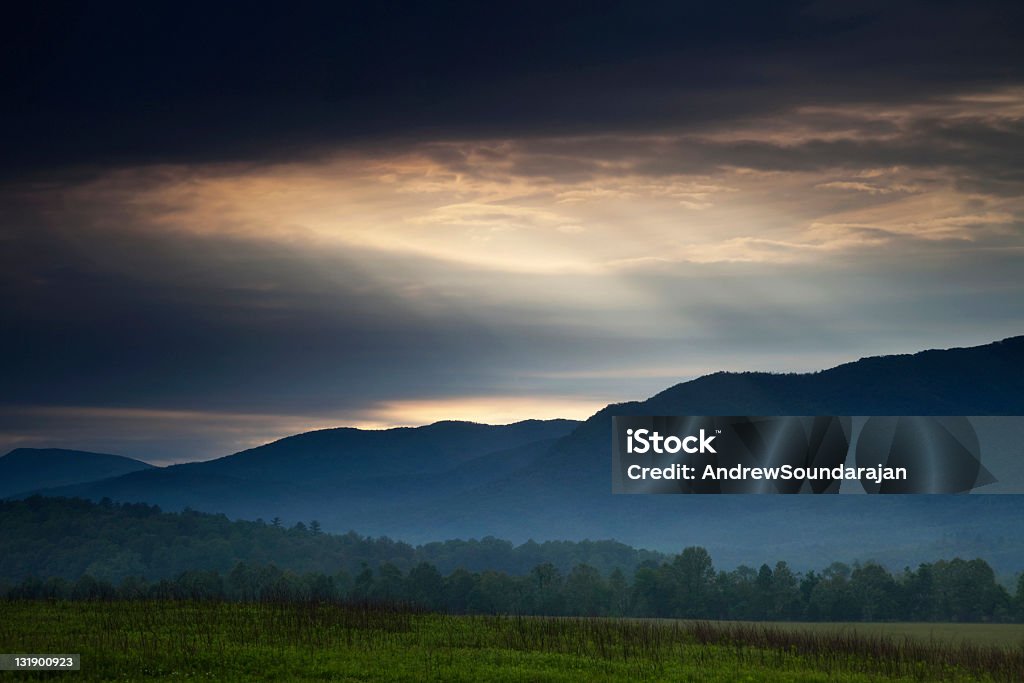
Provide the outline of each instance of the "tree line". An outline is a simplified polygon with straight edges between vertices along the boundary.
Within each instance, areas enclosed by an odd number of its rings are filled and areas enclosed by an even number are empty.
[[[538,564],[551,563],[565,573],[577,564],[589,564],[606,574],[616,567],[631,569],[646,560],[662,561],[667,555],[613,541],[531,541],[518,545],[496,538],[434,542],[416,546],[384,537],[372,538],[355,533],[325,534],[316,519],[287,526],[275,518],[253,521],[229,520],[226,516],[189,510],[172,514],[143,503],[115,503],[34,496],[23,500],[0,501],[0,582],[16,582],[31,576],[54,576],[73,581],[86,574],[114,585],[129,577],[141,577],[151,581],[173,578],[189,570],[212,570],[226,576],[237,564],[272,565],[297,574],[316,573],[333,574],[342,568],[354,576],[364,564],[375,567],[387,562],[405,572],[425,561],[447,574],[460,567],[473,571],[493,569],[521,576]]]
[[[764,620],[851,621],[1024,621],[1024,574],[1018,580],[1013,593],[999,583],[985,560],[947,559],[894,573],[876,563],[841,564],[800,573],[785,562],[718,571],[706,549],[692,546],[675,555],[635,549],[613,541],[513,543],[494,538],[448,541],[414,546],[389,539],[323,533],[314,520],[287,528],[278,521],[232,521],[223,515],[194,512],[164,513],[156,506],[36,497],[0,504],[0,597],[61,599],[166,598],[242,600],[362,600],[414,603],[427,609],[459,613],[500,613]]]
[[[88,574],[74,579],[29,577],[0,591],[5,599],[82,599],[87,600],[148,599],[260,601],[350,601],[409,604],[426,610],[465,613],[789,621],[920,621],[999,622],[1024,621],[1024,574],[1020,578],[1014,596],[996,582],[994,573],[986,561],[957,559],[924,564],[895,575],[878,564],[832,564],[821,571],[793,572],[784,561],[754,569],[743,565],[731,571],[715,570],[710,555],[701,547],[690,547],[665,562],[646,561],[636,568],[631,581],[620,568],[605,575],[590,565],[578,564],[565,574],[551,563],[540,564],[521,577],[489,569],[478,573],[459,568],[445,576],[432,564],[423,562],[404,572],[387,561],[374,568],[365,565],[355,575],[343,570],[334,574],[289,572],[272,565],[257,566],[240,563],[225,575],[213,570],[188,570],[172,579],[149,580],[129,576],[116,585]]]

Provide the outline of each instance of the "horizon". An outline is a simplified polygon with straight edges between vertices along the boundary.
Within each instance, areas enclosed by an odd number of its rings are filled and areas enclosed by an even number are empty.
[[[294,432],[278,434],[273,436],[250,439],[247,445],[230,452],[215,454],[208,457],[181,459],[173,457],[155,459],[149,456],[78,447],[73,444],[59,445],[47,445],[45,441],[39,444],[20,445],[16,442],[9,444],[0,443],[0,450],[5,456],[19,449],[36,450],[63,450],[106,454],[134,459],[156,467],[166,467],[183,464],[206,462],[234,455],[296,436],[323,431],[342,429],[353,429],[361,431],[387,431],[399,429],[418,429],[445,423],[455,423],[488,426],[507,426],[533,421],[553,421],[564,420],[581,424],[605,408],[616,404],[647,400],[662,392],[698,379],[719,374],[766,374],[770,375],[811,374],[828,371],[846,365],[881,357],[911,356],[934,351],[950,351],[982,347],[1017,339],[1022,339],[1024,335],[1014,335],[974,346],[939,348],[927,348],[905,353],[880,356],[864,356],[857,359],[844,361],[828,367],[802,371],[744,370],[717,370],[676,382],[642,398],[631,398],[609,401],[578,417],[563,415],[518,417],[507,421],[487,421],[469,418],[443,417],[426,422],[386,424],[334,424],[300,429]],[[263,416],[252,416],[259,420]]]
[[[310,26],[295,12],[193,14],[154,7],[143,22],[126,3],[56,13],[26,6],[14,13],[3,77],[14,106],[5,111],[0,171],[0,308],[8,333],[0,336],[0,444],[76,444],[163,460],[213,457],[277,435],[337,424],[380,426],[459,418],[492,422],[534,417],[582,417],[610,402],[650,394],[714,370],[812,371],[855,358],[988,343],[1024,330],[1024,176],[1024,48],[1015,31],[1016,5],[868,6],[850,3],[686,7],[673,2],[607,8],[600,14],[522,7],[330,7]]]

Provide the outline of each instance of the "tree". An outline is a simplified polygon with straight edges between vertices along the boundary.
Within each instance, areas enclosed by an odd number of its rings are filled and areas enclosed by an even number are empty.
[[[751,567],[745,565],[741,565],[731,572],[721,572],[716,581],[720,607],[717,616],[723,619],[757,619],[758,607],[756,583],[758,572]]]
[[[664,592],[662,588],[662,568],[656,563],[652,561],[644,561],[637,569],[634,575],[632,602],[634,606],[634,611],[637,615],[662,617],[670,616],[672,606],[669,600],[665,599]]]
[[[544,563],[544,564],[536,566],[531,570],[531,575],[538,590],[543,590],[557,584],[560,580],[560,573],[556,567],[551,563]]]
[[[673,596],[677,615],[686,618],[701,618],[709,616],[715,606],[715,574],[712,559],[705,548],[692,546],[686,548],[672,562],[669,574],[674,585]]]
[[[415,603],[430,609],[443,609],[444,593],[444,580],[440,573],[434,565],[424,562],[417,565],[410,570],[407,579],[409,599]]]
[[[546,563],[534,567],[531,571],[530,577],[533,590],[532,611],[541,614],[560,614],[563,608],[562,583],[562,576],[558,569],[551,563]]]
[[[773,573],[771,567],[766,564],[762,564],[758,571],[755,581],[755,610],[756,618],[760,620],[773,619],[773,598],[772,594],[773,586]]]
[[[479,579],[478,575],[473,574],[464,569],[459,568],[449,575],[444,581],[445,602],[449,610],[459,613],[464,613],[468,611],[470,597]]]
[[[506,574],[488,570],[481,573],[479,581],[470,593],[468,602],[470,610],[474,612],[489,614],[511,613],[517,611],[515,581]],[[557,610],[549,613],[558,614]]]
[[[801,603],[798,577],[783,560],[776,563],[772,576],[771,595],[772,619],[789,620],[799,618],[801,611]]]
[[[818,612],[817,607],[812,601],[812,596],[816,587],[821,580],[820,576],[812,570],[804,575],[800,582],[799,590],[801,602],[805,610],[804,616],[811,621],[819,620],[821,616]]]
[[[851,570],[848,565],[836,562],[821,572],[821,580],[817,583],[812,592],[809,610],[817,614],[820,619],[831,621],[853,621],[861,618],[861,610],[850,587],[850,580]]]
[[[939,619],[934,588],[934,576],[932,564],[922,563],[915,572],[905,567],[902,583],[902,588],[905,610],[903,617],[918,621],[931,621]]]
[[[230,598],[241,600],[255,600],[258,596],[258,589],[254,574],[245,563],[238,562],[227,577],[226,588],[227,593]]]
[[[370,595],[374,600],[385,601],[401,601],[406,599],[405,590],[405,581],[401,571],[393,563],[385,562],[379,566]]]
[[[990,620],[995,616],[1009,611],[1009,594],[996,583],[994,571],[984,560],[978,559],[967,561],[956,557],[951,561],[940,561],[934,564],[934,583],[936,598],[941,617],[957,621],[967,621]]]
[[[374,582],[373,572],[364,561],[361,571],[356,575],[351,595],[354,599],[361,600],[365,600],[369,598],[373,592]]]
[[[316,520],[312,520],[309,525],[309,529],[312,535],[317,536],[321,534],[322,532],[321,524]]]
[[[303,576],[303,593],[305,598],[311,600],[324,602],[333,600],[337,597],[335,584],[332,578],[323,574],[314,573]]]
[[[115,589],[108,583],[104,581],[99,581],[88,575],[83,575],[75,583],[71,591],[71,597],[80,600],[106,600],[113,599],[116,595]]]
[[[179,596],[194,600],[206,600],[224,598],[224,584],[219,574],[214,571],[191,570],[182,573],[175,581],[179,590]]]
[[[136,553],[129,550],[122,550],[113,552],[94,561],[84,571],[98,580],[108,582],[115,585],[130,576],[141,576],[145,574],[145,567],[140,556]]]
[[[624,574],[620,568],[616,567],[612,572],[608,581],[610,597],[609,608],[609,612],[611,616],[624,616],[630,613],[631,609],[631,604],[628,583]]]
[[[1022,572],[1018,579],[1015,598],[1016,618],[1019,621],[1024,621],[1024,572]]]
[[[900,590],[894,579],[886,569],[875,563],[869,563],[855,567],[851,573],[850,588],[854,598],[861,606],[860,618],[867,621],[883,621],[895,619],[902,613]]]
[[[573,568],[566,579],[565,586],[565,594],[569,611],[574,614],[586,616],[602,616],[608,614],[611,596],[608,584],[594,567],[584,564],[579,564]]]

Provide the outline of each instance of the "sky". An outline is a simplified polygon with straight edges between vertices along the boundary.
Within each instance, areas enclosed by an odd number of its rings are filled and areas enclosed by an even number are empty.
[[[0,315],[0,454],[18,446],[78,448],[123,454],[160,464],[216,457],[293,433],[335,426],[386,427],[455,419],[502,423],[528,418],[585,418],[608,403],[642,399],[679,382],[716,370],[814,371],[865,356],[980,344],[1024,333],[1024,7],[1017,3],[442,3],[211,6],[207,3],[49,4],[17,9],[0,31]]]

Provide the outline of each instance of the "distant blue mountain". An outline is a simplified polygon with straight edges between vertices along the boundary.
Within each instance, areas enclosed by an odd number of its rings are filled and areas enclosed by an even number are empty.
[[[154,469],[152,465],[122,456],[73,450],[58,449],[17,448],[0,458],[0,498],[29,493],[43,489],[84,483],[115,477],[133,472]]]
[[[676,385],[647,400],[611,405],[599,411],[527,468],[464,495],[385,520],[395,528],[404,520],[431,520],[405,534],[413,540],[466,534],[466,516],[472,511],[473,531],[519,541],[528,538],[613,538],[635,546],[670,551],[692,544],[705,545],[722,563],[759,562],[768,557],[781,557],[806,566],[819,566],[822,559],[875,559],[900,566],[955,553],[984,556],[1009,572],[1024,566],[1024,495],[905,496],[611,496],[611,417],[624,415],[1024,415],[1024,336],[983,346],[865,359],[810,374],[717,373]]]
[[[421,427],[380,430],[328,429],[297,435],[212,461],[176,465],[79,485],[50,488],[45,494],[156,504],[169,511],[188,507],[242,518],[279,517],[292,521],[321,519],[326,529],[349,530],[378,517],[383,511],[421,501],[456,495],[523,468],[561,437],[570,433],[579,423],[571,420],[531,420],[500,426],[448,421]]]
[[[704,545],[722,565],[782,558],[796,565],[819,567],[826,560],[876,559],[900,567],[951,555],[983,556],[1003,572],[1024,568],[1024,496],[612,496],[611,491],[611,416],[632,414],[875,415],[1024,415],[1024,336],[983,346],[868,358],[812,374],[717,373],[679,384],[644,401],[609,405],[583,423],[533,421],[501,427],[452,422],[405,430],[329,430],[296,436],[218,460],[140,472],[98,482],[51,490],[55,494],[153,503],[172,510],[187,506],[243,518],[282,518],[288,523],[318,519],[327,530],[382,534],[414,542],[493,535],[515,541],[555,539],[612,538],[634,546],[674,552],[687,545]]]

